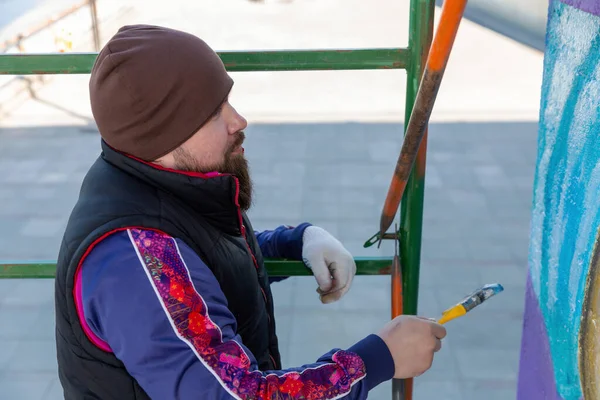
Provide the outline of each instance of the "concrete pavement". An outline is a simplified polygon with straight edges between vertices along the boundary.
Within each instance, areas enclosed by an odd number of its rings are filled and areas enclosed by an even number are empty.
[[[507,291],[448,327],[448,336],[432,370],[417,380],[415,399],[431,399],[434,393],[445,393],[444,399],[476,399],[484,393],[492,399],[514,398],[519,347],[528,233],[530,188],[535,159],[535,123],[453,123],[432,125],[426,199],[419,313],[433,317],[483,283],[502,282]],[[251,213],[256,229],[268,229],[283,223],[313,222],[331,231],[357,256],[390,255],[393,249],[387,244],[380,250],[362,248],[362,244],[374,231],[394,154],[380,149],[400,146],[399,124],[371,123],[255,124],[249,129],[247,147],[257,191],[256,206]],[[0,178],[2,203],[0,253],[3,259],[54,259],[68,212],[75,200],[82,175],[97,153],[98,135],[72,126],[1,129]],[[389,279],[384,277],[358,277],[348,295],[338,303],[327,307],[318,303],[313,278],[295,278],[273,285],[285,366],[300,365],[313,360],[330,348],[347,346],[383,325],[389,317]],[[25,392],[18,399],[42,399],[31,391],[56,386],[54,366],[52,281],[0,281],[0,319],[11,322],[0,327],[0,334],[6,350],[0,358],[0,394],[12,387]],[[389,385],[383,385],[370,398],[388,399]],[[59,398],[55,387],[46,398]]]
[[[448,337],[431,370],[416,380],[415,399],[509,399],[515,396],[527,253],[531,189],[536,156],[537,115],[542,55],[464,20],[432,120],[427,169],[419,313],[434,317],[482,283],[501,282],[507,291],[464,318],[448,324]],[[237,73],[232,102],[249,120],[247,147],[257,193],[251,216],[257,230],[306,220],[322,226],[338,237],[357,256],[391,255],[393,250],[388,242],[379,250],[361,246],[377,229],[377,221],[401,141],[404,71],[356,71],[340,72]],[[98,138],[87,101],[87,76],[57,76],[40,93],[40,100],[29,100],[0,122],[0,259],[55,259],[63,227],[85,172],[98,153]],[[395,46],[407,43],[408,2],[336,0],[257,4],[239,0],[172,2],[168,9],[163,2],[150,1],[142,8],[129,1],[129,12],[111,26],[141,22],[169,25],[197,33],[218,49]],[[314,279],[298,277],[273,285],[284,363],[289,366],[310,362],[332,347],[345,347],[378,328],[390,318],[388,277],[358,277],[348,295],[335,305],[323,306],[318,301]],[[57,381],[53,338],[52,281],[0,281],[0,319],[0,334],[5,350],[0,355],[0,399],[59,399],[60,393]],[[371,399],[390,399],[389,383],[372,392]],[[108,12],[113,2],[100,1],[99,13]]]

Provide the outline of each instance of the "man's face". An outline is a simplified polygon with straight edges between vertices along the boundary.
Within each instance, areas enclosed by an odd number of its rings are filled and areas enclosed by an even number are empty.
[[[230,103],[226,100],[212,118],[195,134],[187,141],[172,153],[173,168],[179,170],[206,173],[216,171],[223,173],[230,173],[238,178],[240,187],[239,194],[239,205],[244,210],[249,210],[252,200],[252,183],[250,178],[248,165],[242,144],[246,136],[243,131],[247,126],[247,121],[232,107]]]

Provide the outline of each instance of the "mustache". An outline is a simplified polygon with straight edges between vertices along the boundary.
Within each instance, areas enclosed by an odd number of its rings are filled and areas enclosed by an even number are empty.
[[[242,131],[238,131],[240,132],[236,133],[236,138],[234,142],[230,147],[229,149],[229,153],[233,152],[236,148],[242,145],[245,140],[245,133]]]

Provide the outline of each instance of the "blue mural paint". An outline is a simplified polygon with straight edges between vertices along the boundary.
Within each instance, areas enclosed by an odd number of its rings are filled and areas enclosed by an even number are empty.
[[[600,127],[600,18],[557,1],[552,1],[550,8],[541,105],[538,156],[534,190],[529,264],[533,290],[538,299],[547,332],[557,392],[565,400],[579,400],[582,395],[578,365],[578,338],[586,278],[600,220]]]

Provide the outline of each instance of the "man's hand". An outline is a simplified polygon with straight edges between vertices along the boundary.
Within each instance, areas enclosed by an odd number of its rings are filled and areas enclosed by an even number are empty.
[[[317,281],[319,287],[317,291],[320,295],[321,302],[325,304],[331,303],[340,299],[349,289],[356,271],[356,265],[353,257],[336,238],[320,227],[310,226],[304,230],[303,241],[302,258],[307,267],[311,269]]]
[[[395,373],[394,377],[399,379],[410,378],[419,376],[428,370],[432,365],[434,354],[440,350],[442,346],[441,340],[446,336],[446,331],[445,327],[432,320],[420,317],[406,315],[402,315],[389,322],[382,328],[378,334],[384,341],[387,345],[394,360],[395,366]]]

